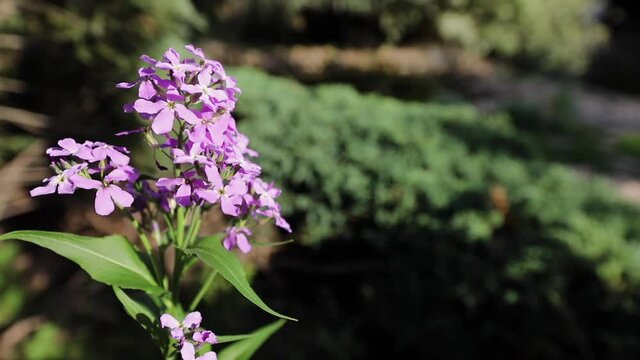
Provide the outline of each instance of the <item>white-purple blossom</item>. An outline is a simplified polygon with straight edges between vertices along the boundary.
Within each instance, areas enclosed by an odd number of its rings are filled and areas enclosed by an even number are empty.
[[[240,91],[234,78],[229,76],[218,61],[207,59],[201,49],[189,45],[185,48],[196,57],[183,59],[175,49],[168,49],[160,61],[144,55],[139,58],[147,64],[138,70],[138,80],[119,83],[116,87],[125,89],[138,88],[136,100],[125,106],[125,111],[138,113],[145,124],[143,128],[118,133],[119,136],[143,133],[145,142],[153,148],[155,162],[160,170],[167,172],[157,176],[140,176],[140,172],[129,165],[131,160],[127,149],[102,142],[85,141],[81,142],[68,138],[60,140],[57,146],[47,150],[56,174],[44,180],[45,184],[32,190],[32,196],[54,193],[71,194],[78,188],[96,190],[95,209],[99,215],[108,215],[118,208],[133,212],[156,214],[162,219],[163,214],[172,214],[176,207],[201,207],[204,211],[216,206],[232,221],[226,232],[225,245],[228,249],[237,248],[244,252],[251,251],[249,220],[273,219],[276,225],[290,232],[290,227],[281,214],[281,208],[277,200],[280,190],[260,178],[262,169],[254,160],[259,154],[248,147],[249,138],[238,130],[232,113]],[[157,158],[166,160],[162,164]]]

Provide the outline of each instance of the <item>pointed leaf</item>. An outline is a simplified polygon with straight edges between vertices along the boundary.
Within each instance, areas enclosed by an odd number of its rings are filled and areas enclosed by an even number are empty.
[[[279,313],[275,311],[265,304],[263,300],[259,297],[251,287],[246,277],[245,271],[235,254],[227,250],[222,246],[219,235],[202,239],[194,248],[184,249],[185,252],[194,254],[208,265],[219,272],[219,274],[232,284],[240,293],[253,303],[268,313],[281,318],[296,321],[297,320]]]
[[[218,360],[249,360],[253,355],[272,334],[282,327],[285,322],[284,320],[279,320],[279,321],[263,327],[255,331],[251,335],[251,337],[237,342],[228,346],[218,354]]]
[[[119,235],[115,235],[104,237],[88,237],[58,232],[36,231],[16,231],[0,235],[0,241],[12,239],[26,241],[47,248],[76,263],[86,271],[94,280],[108,284],[124,288],[144,290],[153,293],[158,293],[164,291],[162,288],[158,287],[150,271],[127,239]]]
[[[168,344],[168,339],[167,332],[162,330],[159,320],[161,313],[159,301],[142,292],[128,294],[118,287],[114,286],[113,290],[116,296],[123,306],[126,312],[144,328],[151,336],[161,349],[165,349]]]

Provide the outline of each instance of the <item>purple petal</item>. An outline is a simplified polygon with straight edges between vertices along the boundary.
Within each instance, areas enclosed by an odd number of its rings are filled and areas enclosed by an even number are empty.
[[[172,64],[178,64],[180,61],[180,56],[178,52],[174,49],[173,48],[169,48],[164,54],[164,57]]]
[[[154,102],[144,99],[139,99],[134,102],[133,108],[140,113],[149,114],[153,115],[159,112],[167,107],[167,103],[161,100]]]
[[[116,185],[112,185],[114,184],[108,186],[107,190],[113,201],[121,207],[130,207],[134,201],[134,197],[129,193],[123,190]]]
[[[190,343],[188,342],[184,342],[180,351],[182,358],[182,360],[195,360],[195,350],[194,346]]]
[[[227,215],[233,216],[237,216],[239,212],[237,206],[236,208],[237,201],[234,201],[234,199],[227,196],[222,196],[221,199],[221,208],[223,212]],[[234,198],[237,199],[239,198]]]
[[[74,153],[80,148],[80,144],[78,144],[74,139],[68,138],[63,139],[58,141],[58,145],[64,149],[72,153]]]
[[[171,191],[177,186],[183,184],[184,180],[180,178],[161,178],[156,181],[156,185],[157,187],[167,189],[167,190]]]
[[[140,98],[149,100],[150,99],[157,94],[157,92],[152,81],[148,80],[146,80],[141,82],[138,93]]]
[[[236,195],[244,195],[248,190],[246,183],[244,181],[237,179],[233,179],[226,187],[226,192],[229,196]]]
[[[241,233],[237,235],[237,246],[243,253],[247,253],[251,251],[252,247],[248,240],[248,238],[243,234]]]
[[[158,62],[157,60],[152,58],[145,54],[144,54],[140,56],[139,59],[145,62],[151,64],[149,65],[154,65]]]
[[[58,184],[58,193],[61,194],[73,194],[75,191],[75,187],[73,183],[67,179],[66,180]]]
[[[214,190],[204,190],[198,189],[200,190],[196,190],[196,194],[201,198],[212,204],[214,204],[219,200],[220,196],[219,192]]]
[[[211,83],[212,76],[211,75],[210,68],[205,68],[205,70],[201,71],[198,75],[198,81],[200,85],[204,87],[208,87]]]
[[[279,227],[290,233],[292,232],[290,225],[282,216],[278,215],[276,216],[275,217],[275,225]]]
[[[166,327],[171,329],[176,328],[180,326],[180,324],[177,319],[176,319],[172,316],[169,314],[163,314],[160,318],[161,327]]]
[[[217,360],[217,356],[215,352],[210,351],[195,359],[198,360]]]
[[[193,328],[191,329],[196,328],[200,326],[202,319],[201,313],[197,311],[187,314],[182,323],[183,327]]]
[[[129,89],[135,86],[138,82],[138,79],[137,81],[129,83],[130,82],[121,82],[117,84],[116,83],[116,88],[125,89]]]
[[[107,216],[113,212],[115,208],[114,204],[108,191],[104,188],[99,188],[96,193],[95,204],[95,209],[96,213],[103,216]]]
[[[222,189],[223,187],[223,183],[217,167],[213,166],[209,166],[205,167],[205,172],[207,176],[208,181],[211,182],[215,189]]]
[[[153,121],[152,126],[153,131],[157,134],[162,134],[169,133],[172,129],[175,116],[174,110],[169,108],[165,108],[157,115]]]
[[[178,116],[179,117],[189,123],[193,125],[194,125],[200,122],[200,121],[193,112],[189,110],[182,104],[176,104],[175,106],[175,110]]]
[[[114,149],[108,149],[107,152],[108,156],[112,159],[113,164],[120,166],[126,165],[128,164],[130,160],[129,156],[125,155],[118,151]]]
[[[171,337],[177,340],[181,341],[185,338],[183,330],[179,327],[175,328],[173,328],[170,333],[171,333]]]
[[[106,176],[105,175],[105,180],[109,182],[120,181],[125,181],[129,178],[127,174],[124,170],[120,168],[117,168],[112,171]]]
[[[56,190],[56,184],[52,181],[48,181],[50,182],[46,185],[38,187],[35,188],[30,191],[30,195],[33,197],[48,194],[54,193]]]
[[[84,189],[97,189],[101,187],[102,183],[99,181],[92,179],[90,179],[80,175],[75,175],[70,178],[70,179],[75,186]]]

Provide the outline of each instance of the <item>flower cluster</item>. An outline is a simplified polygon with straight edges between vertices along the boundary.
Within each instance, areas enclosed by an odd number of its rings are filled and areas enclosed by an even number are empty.
[[[261,167],[250,160],[259,154],[248,147],[249,139],[236,128],[236,122],[232,115],[240,91],[234,78],[228,76],[220,63],[206,58],[202,50],[189,45],[185,47],[194,57],[183,59],[177,51],[169,49],[160,61],[145,55],[140,57],[147,65],[139,69],[137,81],[118,83],[117,88],[138,88],[138,99],[124,107],[126,112],[136,112],[148,123],[142,128],[117,134],[122,135],[144,133],[146,142],[153,147],[156,157],[159,152],[169,160],[165,167],[156,160],[159,168],[170,173],[157,179],[141,178],[138,171],[130,166],[126,149],[96,142],[77,143],[74,139],[61,139],[57,147],[47,150],[57,175],[45,180],[46,185],[32,190],[32,196],[57,192],[61,194],[73,193],[75,188],[96,189],[96,212],[101,215],[110,215],[116,205],[121,208],[131,207],[135,199],[134,212],[153,206],[166,213],[173,213],[177,207],[208,209],[218,204],[222,212],[231,218],[232,225],[227,229],[224,245],[227,249],[238,248],[244,252],[250,251],[248,221],[274,218],[276,225],[291,233],[290,226],[281,215],[280,206],[276,201],[281,191],[260,178]]]
[[[251,234],[244,226],[249,218],[274,218],[277,226],[291,232],[289,225],[280,213],[280,206],[275,200],[281,191],[260,179],[261,167],[250,160],[259,154],[248,147],[249,139],[237,130],[235,120],[231,114],[235,107],[240,90],[233,77],[228,76],[220,63],[206,58],[202,50],[189,45],[185,48],[196,57],[183,59],[177,51],[169,49],[160,61],[146,56],[140,58],[149,65],[139,70],[139,78],[134,82],[117,84],[121,88],[130,88],[138,86],[138,100],[124,107],[126,111],[135,111],[150,124],[143,130],[148,134],[147,138],[162,138],[157,148],[171,159],[173,170],[172,176],[159,178],[155,184],[169,206],[207,206],[219,204],[222,212],[233,219],[234,225],[227,230],[227,237],[224,243],[228,249],[237,247],[244,252],[251,251],[251,246],[243,234]]]
[[[122,208],[130,207],[135,200],[131,193],[132,186],[139,177],[139,172],[129,165],[129,157],[126,148],[113,146],[106,143],[87,141],[81,144],[69,138],[58,141],[59,147],[48,148],[47,153],[52,160],[51,166],[57,174],[44,180],[46,184],[31,190],[31,196],[36,196],[53,193],[64,194],[73,194],[77,188],[96,190],[95,205],[96,212],[101,215],[108,215],[114,211],[116,205]]]
[[[202,316],[198,311],[187,314],[181,323],[171,315],[167,314],[163,314],[160,318],[161,327],[170,329],[171,337],[176,340],[183,360],[216,360],[217,356],[215,352],[211,351],[207,352],[196,358],[196,354],[204,344],[216,344],[217,340],[215,334],[211,331],[200,329],[200,325],[202,321]]]

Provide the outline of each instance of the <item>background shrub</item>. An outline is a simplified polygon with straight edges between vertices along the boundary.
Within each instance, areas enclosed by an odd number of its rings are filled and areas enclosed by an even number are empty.
[[[410,103],[372,95],[361,95],[348,86],[332,85],[308,88],[291,81],[270,77],[256,70],[242,69],[233,72],[246,87],[239,110],[241,126],[250,136],[262,159],[268,177],[283,185],[287,213],[298,233],[294,236],[312,247],[292,246],[273,257],[270,272],[256,277],[256,285],[267,293],[273,303],[285,306],[304,321],[288,328],[265,350],[286,359],[348,359],[378,356],[467,358],[489,356],[500,358],[631,358],[640,355],[640,348],[632,339],[640,335],[633,323],[639,320],[638,270],[638,209],[619,200],[608,184],[598,179],[581,178],[563,165],[554,164],[534,150],[505,114],[483,114],[463,104],[446,105]],[[241,326],[236,319],[228,319],[227,326]],[[287,355],[278,350],[287,345]]]

